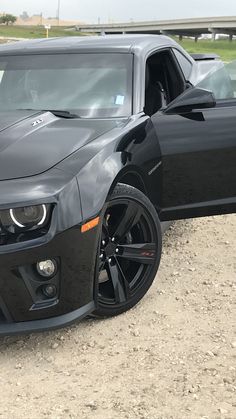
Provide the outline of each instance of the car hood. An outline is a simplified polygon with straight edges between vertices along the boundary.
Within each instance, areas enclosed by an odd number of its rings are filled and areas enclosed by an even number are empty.
[[[117,126],[117,120],[73,119],[58,118],[49,112],[21,111],[0,112],[0,180],[15,179],[39,174],[48,170],[90,141],[111,130]]]

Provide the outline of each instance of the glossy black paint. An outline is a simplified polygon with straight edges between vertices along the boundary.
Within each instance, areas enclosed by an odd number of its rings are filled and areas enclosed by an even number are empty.
[[[51,112],[19,111],[10,111],[1,113],[0,132],[0,180],[27,177],[42,173],[54,166],[69,155],[78,150],[86,144],[104,133],[113,129],[116,125],[116,120],[99,120],[67,119],[56,117]]]
[[[0,114],[0,209],[39,204],[51,203],[54,207],[49,232],[40,238],[0,247],[0,329],[0,334],[21,332],[35,330],[63,325],[92,311],[96,304],[96,293],[95,280],[97,265],[96,257],[100,239],[101,223],[88,233],[81,234],[81,225],[87,221],[102,214],[106,200],[117,183],[122,182],[138,187],[147,195],[158,211],[161,220],[169,220],[236,211],[236,104],[221,105],[211,109],[201,109],[182,115],[170,114],[160,111],[150,118],[144,114],[145,70],[146,59],[154,52],[164,48],[180,48],[174,41],[162,36],[134,36],[55,40],[26,42],[0,47],[0,54],[25,54],[97,52],[120,52],[134,55],[133,84],[133,116],[126,119],[62,119],[48,112],[19,111]],[[22,267],[34,265],[37,261],[55,257],[60,263],[59,279],[60,293],[57,303],[42,309],[32,310],[33,300],[22,274]],[[194,60],[181,50],[194,66]],[[34,121],[39,119],[43,122],[34,125]]]
[[[192,113],[188,115],[167,115],[160,113],[152,118],[155,127],[157,132],[162,154],[163,190],[160,215],[162,220],[193,217],[224,213],[236,212],[236,135],[236,106],[233,104],[228,106],[220,105],[215,108]],[[168,124],[168,132],[166,128]]]
[[[216,105],[216,101],[214,96],[212,92],[196,87],[192,87],[194,88],[189,88],[183,92],[183,94],[169,104],[165,110],[165,114],[177,114],[181,115],[190,113],[194,110],[197,109],[214,108]]]
[[[103,137],[102,143],[99,138],[90,144],[79,153],[77,155],[78,160],[83,156],[87,158],[87,151],[94,153],[92,158],[83,167],[77,176],[80,191],[82,207],[82,212],[85,219],[94,217],[102,208],[110,190],[119,182],[123,182],[125,178],[128,174],[133,175],[139,180],[141,187],[153,202],[158,203],[160,196],[160,190],[161,184],[157,174],[160,170],[160,150],[155,132],[151,121],[146,117],[142,117],[130,121],[122,128],[117,129]],[[148,172],[155,170],[155,176],[151,177]],[[57,167],[65,167],[66,161]],[[74,160],[72,164],[78,166]],[[102,170],[97,170],[98,167],[102,167]]]
[[[97,249],[96,245],[97,239],[98,229],[92,230],[85,235],[81,233],[80,226],[78,226],[59,234],[47,243],[35,248],[2,255],[0,257],[0,282],[1,296],[11,317],[14,322],[31,321],[39,318],[42,319],[63,315],[90,303],[93,301],[93,284],[91,280],[94,271]],[[19,267],[33,266],[37,262],[46,258],[58,258],[60,265],[59,279],[60,287],[60,294],[58,302],[52,306],[49,305],[42,309],[35,310],[31,309],[34,304],[29,288],[24,280],[24,274]],[[39,281],[35,272],[35,282]],[[89,247],[90,251],[86,251]]]

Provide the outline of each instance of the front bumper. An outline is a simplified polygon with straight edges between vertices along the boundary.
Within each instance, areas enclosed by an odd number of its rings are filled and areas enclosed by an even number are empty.
[[[92,312],[95,308],[94,295],[94,274],[96,261],[98,237],[99,232],[97,227],[82,235],[80,225],[57,235],[47,243],[42,245],[13,252],[0,254],[0,335],[7,335],[46,330],[68,325]],[[50,300],[41,295],[41,281],[34,267],[37,262],[46,259],[53,259],[58,261],[58,272],[53,280],[57,287],[57,296]]]
[[[95,310],[95,306],[94,302],[92,302],[70,313],[55,317],[47,319],[22,322],[17,322],[4,324],[0,324],[0,336],[16,335],[20,334],[45,331],[64,327],[69,326],[77,320],[81,320],[86,316],[90,314]]]

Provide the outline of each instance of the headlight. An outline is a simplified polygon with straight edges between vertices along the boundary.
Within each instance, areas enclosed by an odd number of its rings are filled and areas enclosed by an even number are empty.
[[[32,231],[33,230],[43,228],[47,224],[50,214],[50,205],[41,204],[43,205],[36,205],[28,206],[17,208],[12,208],[8,210],[4,210],[0,211],[0,220],[2,227],[6,230],[11,233],[19,233],[28,230]]]
[[[9,213],[10,213],[11,220],[20,228],[24,228],[30,225],[34,225],[36,226],[43,225],[46,218],[47,212],[45,204],[40,206],[32,206],[13,209],[10,209]]]

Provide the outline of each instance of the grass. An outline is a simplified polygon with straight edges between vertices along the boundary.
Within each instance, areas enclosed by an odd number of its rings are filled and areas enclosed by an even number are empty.
[[[0,25],[0,37],[4,37],[25,38],[44,38],[46,35],[46,31],[44,27],[40,26],[20,26],[14,25],[10,26]],[[49,31],[49,35],[50,37],[73,36],[78,36],[80,32],[73,30],[64,30],[67,28],[63,27],[52,27]]]
[[[213,42],[210,40],[200,40],[196,43],[195,44],[194,40],[189,39],[185,39],[181,42],[179,42],[182,47],[190,53],[215,53],[219,55],[223,61],[228,62],[232,62],[230,61],[236,60],[236,41],[230,42],[226,40],[217,40]]]

